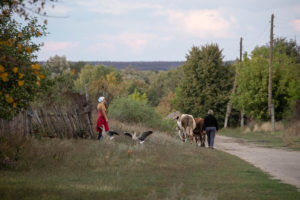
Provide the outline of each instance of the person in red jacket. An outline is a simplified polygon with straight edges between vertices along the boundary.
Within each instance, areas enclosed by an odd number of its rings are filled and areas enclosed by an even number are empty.
[[[218,123],[216,119],[213,115],[213,110],[209,109],[211,110],[208,110],[208,115],[205,117],[204,122],[204,127],[203,127],[205,131],[207,136],[207,140],[209,148],[214,148],[214,140],[216,131],[218,131],[219,127],[218,128]]]
[[[98,114],[97,125],[97,129],[96,127],[98,134],[98,140],[100,140],[102,136],[103,128],[104,128],[106,132],[109,131],[108,120],[106,113],[106,106],[107,102],[105,98],[106,97],[99,97],[98,102],[99,102],[97,106]]]

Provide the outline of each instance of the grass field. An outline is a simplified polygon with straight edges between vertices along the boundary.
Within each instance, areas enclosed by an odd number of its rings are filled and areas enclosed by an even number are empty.
[[[281,131],[277,131],[273,133],[269,131],[251,132],[245,132],[244,129],[237,128],[235,129],[222,129],[218,134],[237,138],[245,139],[249,142],[257,144],[259,146],[274,148],[279,148],[296,150],[300,150],[300,136],[294,136],[288,135],[284,133]]]
[[[204,199],[221,200],[244,199],[276,200],[283,199],[300,199],[300,193],[294,187],[272,179],[261,171],[236,157],[220,151],[197,147],[180,141],[176,138],[156,132],[142,145],[137,145],[127,138],[121,136],[112,141],[105,139],[100,142],[93,140],[70,140],[48,139],[37,140],[31,139],[23,143],[18,161],[10,167],[2,167],[0,171],[0,195],[2,200],[13,199],[92,199]]]

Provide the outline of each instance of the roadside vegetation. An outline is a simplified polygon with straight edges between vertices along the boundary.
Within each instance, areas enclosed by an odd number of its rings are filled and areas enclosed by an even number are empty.
[[[219,134],[236,138],[244,139],[248,142],[253,143],[259,146],[271,148],[280,148],[290,150],[288,149],[295,150],[300,150],[300,136],[293,136],[289,135],[282,131],[277,131],[273,132],[269,131],[265,131],[249,132],[245,131],[245,128],[237,128],[233,129],[222,129],[219,133]]]
[[[171,137],[162,132],[155,131],[143,145],[134,144],[132,140],[124,136],[117,137],[112,141],[105,139],[100,142],[94,140],[38,139],[28,139],[16,140],[12,138],[7,141],[0,141],[10,143],[11,148],[15,145],[15,152],[19,148],[18,158],[13,162],[1,165],[0,176],[0,195],[2,200],[17,199],[152,199],[216,199],[220,200],[243,199],[282,199],[300,199],[300,194],[296,188],[273,179],[256,168],[234,156],[219,151],[202,148],[182,142],[177,138]],[[130,126],[117,121],[112,121],[113,128],[141,132],[147,130],[142,125]]]

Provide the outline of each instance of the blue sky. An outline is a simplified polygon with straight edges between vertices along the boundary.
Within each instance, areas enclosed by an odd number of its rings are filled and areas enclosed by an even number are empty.
[[[239,38],[244,37],[243,46],[244,51],[251,52],[255,46],[265,44],[269,41],[270,21],[271,14],[274,13],[275,17],[274,37],[285,37],[300,40],[300,1],[294,0],[220,0],[94,0],[59,0],[53,9],[50,7],[46,8],[49,16],[56,16],[47,18],[49,35],[41,39],[44,45],[38,55],[38,60],[46,60],[55,55],[64,55],[71,61],[177,61],[184,61],[186,55],[193,45],[198,46],[214,43],[218,44],[223,51],[224,60],[233,60],[239,56]]]

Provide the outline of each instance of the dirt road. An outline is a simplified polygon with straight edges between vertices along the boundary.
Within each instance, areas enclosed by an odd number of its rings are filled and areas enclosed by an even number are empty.
[[[229,153],[235,155],[259,168],[273,176],[274,178],[282,180],[282,182],[290,184],[296,186],[300,190],[300,151],[288,151],[279,149],[275,149],[258,147],[253,144],[250,144],[241,139],[237,139],[219,135],[216,135],[215,148]]]

